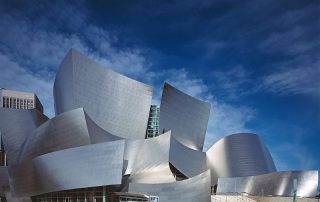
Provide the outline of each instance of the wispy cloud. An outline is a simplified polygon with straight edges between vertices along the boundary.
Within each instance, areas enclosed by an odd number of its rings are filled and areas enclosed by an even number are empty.
[[[274,64],[275,68],[270,74],[263,77],[261,85],[259,86],[260,90],[267,91],[277,94],[282,95],[286,95],[291,94],[295,95],[300,94],[310,95],[320,97],[320,80],[319,82],[320,74],[320,60],[317,58],[311,58],[308,56],[301,56],[291,60],[284,62]]]
[[[222,137],[235,133],[246,132],[252,131],[246,125],[255,118],[255,110],[247,106],[235,106],[224,101],[219,99],[213,95],[211,90],[205,82],[200,78],[192,76],[186,69],[182,68],[168,71],[165,73],[168,82],[188,94],[197,98],[211,103],[211,107],[212,107],[209,120],[206,137],[204,148],[206,150]]]
[[[52,91],[53,80],[56,71],[62,60],[70,48],[75,48],[102,64],[119,72],[137,79],[143,78],[147,82],[151,80],[153,76],[152,72],[148,72],[148,64],[140,49],[134,48],[127,48],[119,49],[113,44],[118,40],[106,30],[90,24],[84,24],[86,16],[82,16],[87,13],[84,9],[82,13],[73,11],[74,17],[64,19],[65,21],[72,20],[69,23],[65,22],[65,26],[71,26],[80,27],[87,31],[83,34],[72,32],[68,33],[54,29],[48,29],[47,19],[32,20],[26,16],[16,12],[0,14],[0,26],[7,29],[0,29],[0,59],[2,74],[1,72],[0,86],[20,90],[33,91],[38,95],[43,104],[47,114],[51,117],[53,116]],[[64,16],[71,10],[70,6],[75,7],[67,4],[63,6],[61,10],[53,12],[59,16]]]

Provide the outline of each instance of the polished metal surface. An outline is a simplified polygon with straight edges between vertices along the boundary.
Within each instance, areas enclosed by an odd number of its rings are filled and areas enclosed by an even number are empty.
[[[195,176],[207,170],[206,159],[206,155],[205,153],[201,151],[197,151],[189,148],[184,145],[177,140],[172,135],[170,143],[170,151],[169,162],[184,175],[190,178]]]
[[[30,196],[52,192],[90,187],[114,185],[112,190],[137,192],[160,196],[160,202],[198,201],[205,202],[210,200],[211,186],[218,184],[218,193],[235,192],[247,192],[254,195],[260,194],[262,189],[265,195],[292,195],[292,182],[296,177],[299,181],[298,196],[310,196],[315,193],[318,181],[318,171],[294,172],[277,172],[270,153],[260,138],[256,134],[241,133],[225,137],[212,146],[206,153],[202,151],[210,110],[210,104],[196,99],[165,83],[161,100],[160,113],[160,136],[144,140],[152,94],[151,87],[116,73],[101,66],[80,53],[72,49],[64,59],[56,76],[54,87],[54,98],[56,117],[49,119],[37,110],[0,109],[0,131],[8,159],[9,167],[0,167],[0,196],[5,195],[8,201],[30,201]]]
[[[92,60],[73,49],[72,48],[63,61],[57,74],[54,84],[54,98],[56,115],[73,109],[82,107],[95,123],[105,130],[117,136],[128,139],[144,139],[146,131],[147,124],[152,95],[152,87],[121,75],[96,63]]]
[[[20,153],[24,142],[28,136],[28,134],[39,126],[43,123],[49,119],[36,109],[25,110],[21,109],[12,109],[0,108],[0,131],[7,156],[8,165],[12,165],[18,162],[19,154]]]
[[[160,134],[171,129],[173,137],[188,147],[192,149],[202,151],[209,117],[211,105],[209,103],[201,101],[186,94],[180,91],[167,83],[165,83],[164,86],[161,100],[160,111],[160,117],[159,130]]]
[[[171,132],[169,131],[162,135],[155,138],[148,139],[142,140],[126,140],[126,147],[124,157],[125,160],[128,160],[128,166],[125,173],[126,175],[130,174],[129,182],[154,183],[174,182],[175,179],[170,169],[169,164],[169,156],[170,148]]]
[[[31,160],[9,167],[10,183],[10,187],[11,191],[14,196],[31,196],[56,191],[105,185],[114,185],[121,184],[124,148],[125,142],[123,140],[109,142],[89,145],[62,150],[42,155]]]
[[[207,156],[207,162],[208,168],[210,168],[212,172],[212,183],[216,185],[217,177],[236,177],[249,176],[269,173],[271,172],[275,172],[276,170],[273,160],[268,150],[264,144],[261,140],[258,135],[249,133],[240,133],[224,137],[216,143],[206,152]]]
[[[148,195],[152,195],[159,196],[159,200],[162,202],[196,202],[194,201],[201,202],[210,202],[211,198],[210,197],[211,193],[210,184],[211,186],[210,177],[210,172],[209,170],[192,178],[185,180],[171,183],[153,184],[131,183],[129,185],[129,192],[136,193],[143,193]]]
[[[294,179],[297,179],[297,196],[302,197],[314,197],[317,195],[318,181],[318,171],[284,171],[280,172],[275,172],[267,174],[261,175],[244,177],[226,178],[219,178],[218,183],[217,193],[223,194],[226,193],[240,193],[244,192],[251,195],[262,196],[293,196],[294,189],[293,184]]]
[[[27,138],[24,142],[23,147],[20,152],[19,158],[19,162],[33,159],[35,157],[48,153],[64,149],[86,145],[93,143],[98,143],[112,141],[122,139],[112,135],[105,131],[95,124],[92,121],[86,114],[82,108],[78,108],[61,114],[45,122],[41,126],[30,132]]]

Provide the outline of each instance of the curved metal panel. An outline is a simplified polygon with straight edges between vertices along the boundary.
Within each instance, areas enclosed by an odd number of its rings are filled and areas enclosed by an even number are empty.
[[[131,139],[144,139],[146,130],[152,95],[152,87],[131,79],[107,69],[91,60],[72,48],[63,61],[57,74],[54,85],[54,98],[57,115],[58,114],[77,108],[82,107],[95,123],[105,130],[120,137]]]
[[[123,163],[124,147],[125,143],[124,140],[88,145],[54,152],[37,157],[30,161],[26,161],[20,164],[9,167],[10,182],[10,186],[13,196],[31,196],[56,191],[105,185],[110,185],[121,184]]]
[[[20,155],[19,162],[22,162],[44,154],[64,149],[81,146],[85,145],[90,144],[90,140],[85,117],[84,112],[82,108],[78,108],[61,114],[49,120],[33,131],[30,134],[24,143],[23,149],[21,150]]]
[[[191,149],[182,144],[173,137],[171,138],[170,151],[170,156],[169,160],[172,165],[187,177],[193,177],[207,170],[206,161],[206,155],[204,152]]]
[[[277,172],[261,175],[245,177],[227,178],[219,178],[218,181],[217,193],[240,193],[244,192],[251,195],[268,196],[270,195],[275,196],[293,196],[294,190],[293,184],[294,179],[297,179],[297,196],[302,197],[315,197],[317,193],[318,183],[318,171],[284,171],[282,172]]]
[[[212,173],[212,182],[215,183],[216,181],[215,174],[219,177],[236,177],[249,176],[263,174],[277,171],[276,170],[275,165],[269,152],[261,140],[258,135],[247,133],[240,133],[227,136],[220,140],[215,144],[206,152],[207,156],[207,166],[211,169]]]
[[[170,131],[155,138],[148,139],[142,140],[126,140],[126,147],[124,157],[125,160],[128,160],[128,165],[127,169],[125,173],[126,175],[130,174],[129,181],[132,182],[155,183],[171,182],[176,181],[170,169],[169,164],[169,155],[171,135]]]
[[[129,186],[129,192],[141,193],[150,195],[154,195],[159,196],[160,202],[195,202],[193,201],[210,202],[211,200],[211,193],[210,170],[207,171],[187,180],[179,181],[171,183],[156,184],[152,184],[130,183]]]
[[[119,140],[123,139],[110,133],[106,131],[100,127],[88,116],[86,112],[84,112],[88,131],[90,136],[90,140],[92,144],[106,142],[118,140]]]
[[[7,156],[8,165],[12,165],[18,162],[19,154],[22,147],[24,142],[28,136],[31,131],[32,131],[43,123],[49,119],[37,110],[35,109],[28,110],[18,109],[14,109],[0,108],[0,133],[2,137],[3,143]]]
[[[164,86],[161,100],[160,111],[160,119],[159,128],[160,134],[164,131],[172,130],[172,136],[185,145],[193,149],[202,151],[209,117],[211,107],[209,103],[198,100],[178,90],[172,86],[165,82]]]

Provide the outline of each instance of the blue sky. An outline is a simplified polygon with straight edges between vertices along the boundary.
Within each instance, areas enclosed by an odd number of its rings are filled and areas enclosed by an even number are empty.
[[[253,132],[259,134],[269,148],[279,170],[291,170],[320,169],[320,16],[320,1],[283,1],[267,1],[263,0],[249,1],[174,1],[170,0],[162,1],[40,1],[0,0],[0,86],[10,89],[36,92],[44,105],[46,114],[50,117],[54,116],[53,107],[52,89],[55,73],[64,56],[71,47],[75,48],[102,64],[130,77],[154,86],[154,103],[159,103],[163,82],[167,81],[178,88],[194,96],[212,103],[212,110],[205,143],[206,149],[225,135],[240,132]]]

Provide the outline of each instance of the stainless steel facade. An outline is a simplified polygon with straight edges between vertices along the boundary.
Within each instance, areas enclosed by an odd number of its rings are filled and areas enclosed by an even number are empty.
[[[10,186],[13,196],[31,196],[56,191],[80,188],[107,185],[114,185],[121,184],[123,163],[124,146],[125,144],[124,140],[122,140],[109,142],[82,146],[58,151],[42,155],[31,160],[9,167]]]
[[[131,183],[129,186],[129,192],[135,192],[142,193],[159,196],[160,201],[163,202],[210,202],[211,200],[210,196],[211,194],[210,183],[211,185],[210,178],[210,172],[209,170],[196,176],[192,178],[185,180],[171,183],[155,184],[151,184]]]
[[[249,133],[240,133],[227,136],[223,138],[216,143],[206,152],[207,156],[207,164],[212,172],[212,183],[216,185],[217,177],[237,177],[257,175],[268,173],[275,172],[276,170],[273,160],[269,152],[264,144],[261,140],[258,135]]]
[[[174,137],[179,141],[192,149],[202,151],[209,117],[211,105],[207,103],[192,97],[175,88],[167,83],[165,83],[163,89],[160,108],[160,126],[159,130],[161,134],[165,131],[171,130]]]
[[[49,119],[37,110],[35,109],[30,110],[12,109],[0,108],[0,131],[4,146],[7,156],[8,165],[13,165],[18,161],[19,155],[22,148],[24,142],[27,138],[28,134],[39,126],[43,123]]]
[[[62,62],[54,84],[54,97],[56,116],[50,120],[38,110],[30,110],[0,109],[0,131],[7,154],[9,167],[0,167],[0,196],[6,196],[8,201],[28,201],[40,194],[39,200],[43,202],[50,192],[67,191],[64,193],[72,193],[72,189],[89,188],[93,190],[97,187],[109,188],[114,192],[137,192],[160,196],[160,201],[210,201],[211,188],[217,183],[220,194],[231,191],[259,194],[259,190],[264,189],[266,194],[279,195],[286,195],[292,191],[292,179],[297,178],[301,183],[298,188],[298,193],[302,196],[314,196],[318,181],[318,172],[277,172],[270,153],[260,138],[254,134],[236,134],[225,137],[212,146],[207,152],[202,152],[203,144],[210,111],[210,104],[193,98],[165,83],[160,105],[160,134],[156,137],[145,139],[146,129],[152,93],[151,87],[133,80],[105,68],[72,49]],[[275,188],[267,190],[268,186]],[[235,183],[238,187],[233,189]]]
[[[63,61],[57,74],[54,85],[54,98],[56,114],[59,114],[74,109],[82,107],[97,125],[114,135],[128,139],[144,139],[146,131],[147,123],[152,96],[152,87],[119,74],[98,64],[75,50],[71,49]]]
[[[293,196],[294,186],[293,188],[294,179],[297,179],[297,196],[302,197],[311,197],[317,195],[318,187],[318,171],[287,171],[277,172],[261,175],[244,177],[226,178],[219,178],[218,182],[218,186],[217,193],[247,193],[251,195],[262,196]]]

